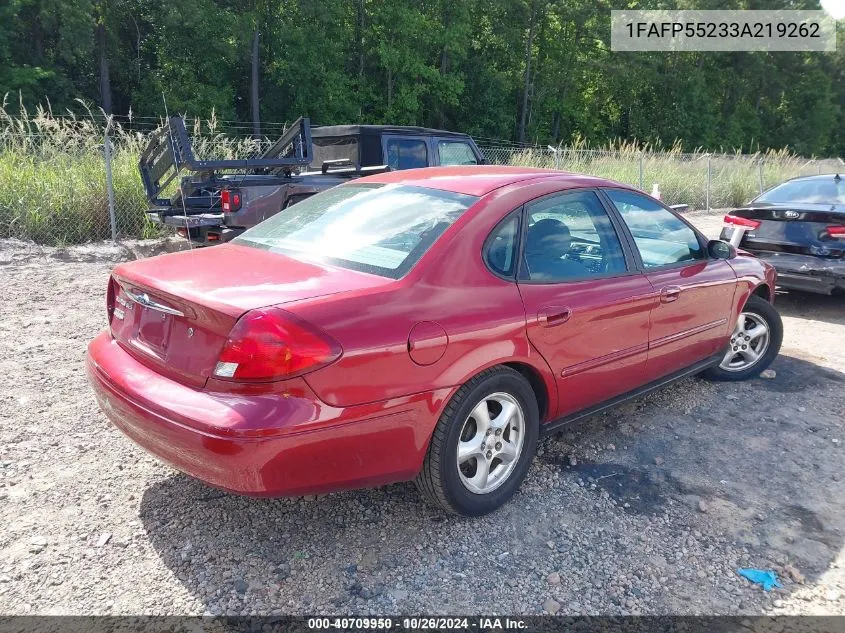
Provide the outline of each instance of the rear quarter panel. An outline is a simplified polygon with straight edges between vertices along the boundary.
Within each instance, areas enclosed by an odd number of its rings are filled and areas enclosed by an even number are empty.
[[[289,308],[331,334],[344,348],[339,362],[304,377],[319,397],[332,406],[347,406],[457,386],[488,367],[506,362],[519,362],[530,366],[542,378],[549,400],[549,413],[557,412],[557,393],[554,377],[545,361],[528,342],[524,309],[516,283],[495,277],[484,265],[482,255],[484,241],[496,224],[508,213],[521,204],[527,192],[525,186],[504,188],[482,199],[473,210],[462,217],[438,240],[406,277],[385,288],[300,302]],[[428,365],[416,364],[409,353],[409,334],[414,326],[422,322],[437,323],[445,332],[447,341],[441,358]],[[540,196],[549,191],[547,185],[535,189]]]

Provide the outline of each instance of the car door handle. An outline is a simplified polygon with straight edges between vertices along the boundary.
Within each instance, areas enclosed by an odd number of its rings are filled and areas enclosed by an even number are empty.
[[[549,307],[538,312],[538,321],[542,327],[554,327],[563,324],[568,321],[572,314],[572,310],[567,307]]]
[[[660,301],[663,303],[669,303],[675,301],[679,298],[682,289],[678,286],[668,286],[661,289],[660,294]]]

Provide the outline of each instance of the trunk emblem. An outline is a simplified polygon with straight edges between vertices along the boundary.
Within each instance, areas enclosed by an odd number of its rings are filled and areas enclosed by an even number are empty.
[[[784,212],[784,216],[787,218],[794,219],[799,217],[800,213],[796,211],[788,210]]]
[[[126,293],[132,300],[145,308],[148,308],[160,312],[180,317],[185,317],[184,313],[180,311],[160,303],[150,298],[148,294],[137,291],[128,291],[127,289]]]
[[[194,329],[191,327],[189,327],[187,331],[188,338],[193,337],[194,333]]]

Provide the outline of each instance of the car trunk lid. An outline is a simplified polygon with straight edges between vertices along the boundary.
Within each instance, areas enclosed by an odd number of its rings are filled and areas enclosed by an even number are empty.
[[[832,237],[829,233],[829,227],[845,225],[845,209],[840,205],[803,204],[799,205],[778,205],[752,206],[732,211],[730,215],[759,221],[759,226],[746,232],[740,245],[753,251],[779,252],[829,257],[842,257],[845,250],[845,240]]]
[[[220,246],[173,254],[122,264],[114,270],[109,288],[109,322],[113,337],[140,361],[172,379],[194,387],[203,387],[212,373],[228,336],[238,319],[249,310],[343,292],[354,291],[388,283],[392,280],[359,272],[304,261],[246,246],[226,244]]]

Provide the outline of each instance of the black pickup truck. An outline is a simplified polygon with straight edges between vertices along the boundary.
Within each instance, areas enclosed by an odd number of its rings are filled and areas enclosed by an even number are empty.
[[[147,214],[151,221],[175,227],[178,233],[202,245],[228,241],[250,227],[311,195],[358,177],[383,171],[441,165],[475,164],[484,163],[483,155],[468,135],[426,128],[365,125],[328,126],[311,128],[308,118],[300,118],[266,151],[257,158],[230,160],[200,160],[196,158],[182,118],[172,117],[153,134],[140,159],[139,169],[150,207]],[[161,197],[168,189],[173,191],[169,197]]]

